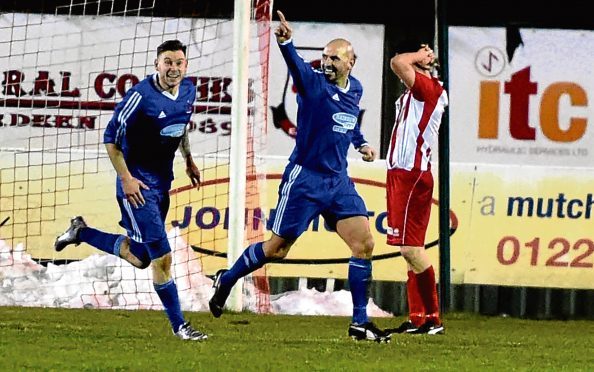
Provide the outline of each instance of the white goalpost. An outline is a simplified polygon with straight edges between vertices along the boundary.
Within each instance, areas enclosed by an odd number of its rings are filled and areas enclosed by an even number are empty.
[[[234,32],[233,73],[234,79],[233,96],[237,98],[233,101],[232,112],[232,119],[231,150],[229,193],[229,209],[230,219],[229,224],[228,255],[227,260],[229,267],[238,259],[245,242],[244,225],[245,195],[244,191],[246,188],[247,122],[248,86],[248,69],[250,28],[249,21],[249,3],[241,0],[234,0],[234,21],[233,26]],[[243,279],[241,278],[231,291],[228,300],[227,307],[235,311],[242,310],[242,295]]]
[[[102,135],[116,105],[128,89],[153,71],[156,46],[166,39],[178,39],[188,46],[188,76],[196,84],[197,100],[193,104],[194,115],[189,127],[192,152],[202,173],[203,187],[198,191],[193,189],[184,173],[180,156],[176,157],[170,210],[166,222],[174,257],[173,271],[184,310],[205,311],[212,292],[210,276],[236,259],[248,243],[263,239],[265,228],[258,211],[266,210],[265,163],[267,120],[268,61],[272,0],[235,1],[234,13],[225,17],[164,17],[152,12],[161,0],[115,2],[111,0],[66,0],[52,13],[0,13],[0,202],[0,282],[0,305],[111,308],[160,308],[160,302],[153,292],[149,270],[137,270],[122,260],[105,255],[85,244],[57,253],[53,251],[53,241],[68,225],[73,216],[82,214],[91,226],[110,232],[121,233],[114,187],[115,175],[104,150]],[[243,285],[236,285],[227,306],[233,310],[270,311],[266,273],[260,270]]]

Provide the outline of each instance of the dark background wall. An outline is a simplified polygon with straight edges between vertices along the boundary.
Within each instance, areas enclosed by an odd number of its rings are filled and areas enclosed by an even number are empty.
[[[535,27],[554,28],[592,29],[594,22],[591,12],[587,11],[588,0],[569,0],[545,2],[540,0],[500,0],[496,1],[478,0],[439,0],[448,10],[448,18],[451,24],[463,25],[499,26],[513,23]],[[366,23],[402,25],[409,27],[419,23],[417,18],[432,19],[431,12],[435,5],[433,0],[416,0],[412,1],[384,0],[347,1],[343,0],[274,0],[274,9],[281,9],[291,20],[302,21],[359,23]],[[154,8],[154,14],[164,16],[196,16],[225,17],[232,13],[234,0],[128,0],[128,9],[146,8]],[[54,13],[57,6],[70,4],[70,0],[1,0],[0,11],[30,11]],[[102,7],[106,10],[113,5],[116,10],[124,10],[123,0],[103,1]],[[97,5],[87,4],[87,13],[94,13],[90,9]],[[144,14],[149,15],[153,10],[147,10]]]

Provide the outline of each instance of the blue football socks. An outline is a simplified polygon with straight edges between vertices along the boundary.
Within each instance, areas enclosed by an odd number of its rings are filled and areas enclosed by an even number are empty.
[[[353,315],[352,322],[355,324],[363,324],[369,321],[367,314],[368,292],[368,287],[371,277],[372,267],[371,260],[351,257],[349,263],[348,279],[353,305]]]
[[[155,289],[164,307],[164,309],[170,322],[174,333],[178,331],[180,326],[185,322],[181,309],[176,285],[173,279],[170,279],[169,281],[163,284],[159,284],[153,283]]]
[[[237,281],[240,278],[245,276],[261,267],[269,261],[266,257],[263,250],[263,242],[258,242],[247,247],[230,269],[221,276],[221,288],[220,292],[222,296],[227,295],[231,288]]]
[[[80,230],[79,237],[80,240],[100,250],[113,255],[119,256],[120,245],[125,236],[117,234],[106,233],[96,229],[89,227],[87,227]]]

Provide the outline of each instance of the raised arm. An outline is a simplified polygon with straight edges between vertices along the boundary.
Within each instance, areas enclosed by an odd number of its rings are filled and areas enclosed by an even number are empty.
[[[392,70],[403,82],[409,89],[414,85],[416,68],[422,71],[428,71],[431,65],[435,60],[435,56],[432,49],[427,44],[422,44],[419,50],[415,52],[396,54],[390,61],[390,65]]]
[[[319,92],[319,89],[309,89],[318,81],[315,77],[315,73],[311,65],[305,61],[303,59],[297,52],[292,41],[292,29],[281,11],[277,11],[280,21],[280,25],[276,28],[275,33],[280,50],[287,65],[289,72],[298,91],[301,95],[305,95]]]
[[[283,44],[284,43],[292,38],[292,29],[290,25],[281,11],[277,11],[277,15],[279,16],[280,22],[279,26],[275,30],[275,35],[279,44]]]

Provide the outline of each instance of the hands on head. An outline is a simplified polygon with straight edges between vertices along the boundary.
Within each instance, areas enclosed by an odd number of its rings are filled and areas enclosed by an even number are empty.
[[[429,66],[433,64],[436,58],[434,51],[430,48],[428,44],[421,44],[421,48],[418,51],[426,55],[422,60],[421,63],[423,65]]]
[[[282,43],[292,38],[292,29],[289,24],[285,18],[284,14],[280,11],[277,11],[278,17],[279,15],[280,22],[279,26],[275,29],[275,33],[277,40],[277,42]]]

